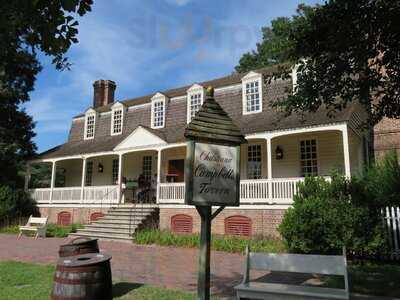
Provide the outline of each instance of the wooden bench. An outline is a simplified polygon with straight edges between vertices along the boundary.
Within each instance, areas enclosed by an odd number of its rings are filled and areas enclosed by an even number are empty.
[[[24,226],[20,226],[19,228],[20,234],[19,232],[18,238],[20,238],[23,232],[35,232],[35,238],[36,240],[38,236],[42,237],[46,237],[46,232],[48,216],[44,218],[34,217],[31,215],[26,225]]]
[[[250,252],[249,245],[246,249],[246,256],[245,271],[242,283],[235,287],[237,299],[247,298],[250,299],[279,299],[290,300],[323,299],[349,299],[349,291],[346,254],[345,249],[343,249],[343,256],[317,255],[283,254],[274,254],[254,253]],[[344,277],[345,285],[345,289],[328,288],[313,286],[282,284],[258,282],[250,280],[250,270],[264,270],[285,272],[308,273],[313,273],[327,275],[339,275]]]

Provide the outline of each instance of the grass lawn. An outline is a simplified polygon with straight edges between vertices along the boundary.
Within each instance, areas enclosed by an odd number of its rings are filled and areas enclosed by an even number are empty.
[[[51,266],[14,262],[0,262],[0,299],[5,300],[48,300],[51,292],[55,267]],[[195,296],[192,294],[137,284],[124,282],[118,282],[113,285],[114,299],[133,300],[184,300],[194,300]]]

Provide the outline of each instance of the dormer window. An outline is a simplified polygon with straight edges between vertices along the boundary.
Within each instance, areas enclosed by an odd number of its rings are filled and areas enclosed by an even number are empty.
[[[163,94],[159,93],[158,93],[152,98],[151,117],[151,127],[156,129],[157,128],[163,128],[165,125],[165,114],[166,98]]]
[[[187,91],[187,123],[189,123],[199,110],[201,107],[203,103],[204,95],[204,89],[202,86],[195,84]]]
[[[249,72],[246,76],[242,78],[242,96],[243,114],[248,114],[260,112],[262,111],[262,75],[254,72]]]
[[[95,135],[95,128],[96,116],[96,112],[92,109],[85,113],[85,124],[84,139],[93,139]]]
[[[112,106],[111,129],[111,135],[117,135],[122,133],[123,125],[123,114],[124,108],[122,104],[121,103],[117,103]]]

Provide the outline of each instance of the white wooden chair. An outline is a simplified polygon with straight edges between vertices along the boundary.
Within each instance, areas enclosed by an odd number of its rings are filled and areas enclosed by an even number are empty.
[[[251,253],[249,246],[246,249],[246,263],[244,277],[242,283],[235,287],[237,299],[246,298],[252,299],[285,300],[333,299],[349,300],[349,290],[346,254],[345,249],[343,249],[343,256],[323,255],[278,254]],[[338,275],[344,277],[345,288],[343,289],[309,286],[259,282],[250,280],[250,270],[264,270],[285,272],[312,273],[328,275]]]
[[[26,225],[24,226],[20,226],[19,228],[20,234],[19,232],[18,238],[20,238],[23,232],[35,232],[35,239],[37,239],[37,237],[46,237],[47,222],[48,218],[48,217],[41,218],[39,217],[34,217],[31,215]]]

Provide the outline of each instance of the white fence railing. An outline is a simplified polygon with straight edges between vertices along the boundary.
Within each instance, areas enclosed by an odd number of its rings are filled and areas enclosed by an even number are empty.
[[[250,204],[252,203],[257,204],[291,204],[293,201],[293,197],[297,192],[297,184],[305,179],[303,178],[284,178],[280,179],[263,179],[241,180],[240,185],[240,199],[241,203]],[[184,183],[160,183],[160,196],[159,203],[175,203],[180,204],[184,203],[185,185]]]
[[[185,191],[185,185],[184,181],[179,183],[160,183],[159,189],[160,189],[159,193],[160,197],[159,202],[162,203],[184,203]]]
[[[51,193],[51,189],[49,188],[36,188],[38,189],[33,189],[29,190],[30,193],[32,198],[38,203],[40,204],[43,203],[49,203],[50,201]]]
[[[247,180],[241,180],[240,185],[240,199],[241,203],[256,203],[279,204],[291,204],[293,201],[293,197],[297,192],[297,184],[305,179],[303,178],[284,178],[280,179],[269,179]]]
[[[384,222],[388,231],[389,236],[391,245],[393,252],[393,258],[399,260],[400,258],[400,207],[385,207],[387,208],[383,210]]]
[[[50,204],[48,203],[57,204],[117,204],[119,201],[119,186],[115,185],[109,186],[100,186],[84,187],[83,194],[83,198],[81,198],[82,188],[80,187],[54,188],[53,190],[50,188],[45,188],[31,189],[30,192],[33,199],[39,204]]]

